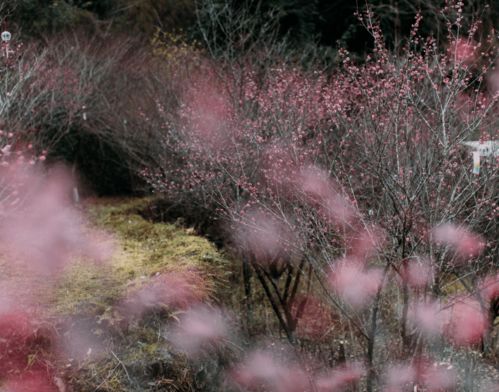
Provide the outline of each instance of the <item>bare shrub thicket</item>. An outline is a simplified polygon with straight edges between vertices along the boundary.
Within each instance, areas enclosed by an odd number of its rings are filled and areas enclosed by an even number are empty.
[[[421,18],[418,14],[402,53],[395,56],[387,50],[374,15],[368,11],[358,17],[374,38],[374,50],[361,65],[353,62],[347,51],[340,51],[342,67],[331,73],[270,61],[263,67],[257,50],[246,57],[217,57],[223,61],[204,60],[196,66],[186,85],[179,86],[180,107],[161,132],[165,149],[156,166],[142,172],[153,188],[172,200],[185,200],[198,205],[225,222],[233,248],[243,264],[246,320],[250,323],[254,306],[251,302],[253,278],[258,280],[289,343],[336,338],[337,361],[353,358],[365,361],[367,391],[381,385],[397,390],[407,384],[425,386],[430,390],[446,389],[454,382],[474,383],[473,373],[482,366],[464,347],[484,345],[484,350],[493,353],[491,335],[495,316],[497,245],[497,156],[482,157],[480,174],[473,174],[471,153],[462,142],[497,140],[497,93],[487,82],[493,74],[497,47],[493,33],[478,41],[479,24],[462,27],[462,5],[458,2],[447,6],[447,30],[446,47],[439,47],[434,39],[420,37],[418,30]],[[458,371],[467,371],[465,378],[443,370],[433,385],[425,361],[455,361]]]
[[[133,173],[138,164],[143,165],[143,159],[149,148],[150,138],[139,129],[143,120],[147,115],[143,109],[155,104],[155,94],[157,90],[157,77],[160,73],[146,47],[132,39],[116,36],[89,36],[81,31],[69,35],[53,37],[43,44],[18,45],[3,73],[1,117],[3,127],[13,133],[19,142],[10,144],[18,150],[29,143],[40,152],[49,152],[49,159],[62,159],[76,166],[87,178],[102,179],[94,184],[98,191],[107,192],[130,190],[135,177]]]

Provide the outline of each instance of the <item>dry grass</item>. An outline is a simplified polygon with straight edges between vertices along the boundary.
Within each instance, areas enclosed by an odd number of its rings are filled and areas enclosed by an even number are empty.
[[[80,361],[70,361],[63,366],[67,369],[66,378],[77,391],[146,391],[163,390],[182,391],[197,390],[195,377],[185,359],[171,351],[161,332],[171,320],[172,310],[159,309],[147,315],[144,319],[124,322],[123,317],[117,310],[117,305],[131,291],[145,284],[159,274],[168,273],[195,273],[203,278],[202,287],[192,287],[204,301],[213,302],[226,287],[227,261],[207,240],[195,235],[192,230],[170,224],[148,222],[139,214],[152,199],[140,199],[116,199],[94,200],[85,205],[90,221],[115,236],[116,250],[112,258],[106,265],[98,266],[81,262],[75,263],[67,272],[58,286],[53,305],[54,316],[71,320],[70,325],[86,325],[92,334],[105,346],[105,350],[97,356],[90,356]]]

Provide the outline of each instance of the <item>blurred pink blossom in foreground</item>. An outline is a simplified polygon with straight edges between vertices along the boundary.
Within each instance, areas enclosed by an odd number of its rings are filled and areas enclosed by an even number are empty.
[[[420,376],[422,384],[425,386],[428,392],[433,392],[448,391],[456,389],[457,380],[457,376],[456,372],[450,364],[439,364],[435,363],[432,365],[427,364],[421,371],[421,375]]]
[[[310,166],[302,169],[294,180],[296,190],[305,197],[308,202],[317,207],[319,214],[331,224],[341,227],[350,227],[354,222],[358,214],[355,208],[346,198],[342,196],[338,186],[332,180],[327,172],[314,166]]]
[[[346,258],[337,262],[332,268],[329,278],[330,287],[347,303],[354,307],[360,308],[366,305],[371,301],[378,291],[382,282],[383,274],[380,269],[372,268],[366,268],[364,264],[355,259]]]
[[[418,257],[414,257],[403,260],[400,269],[400,273],[402,281],[410,287],[416,289],[420,289],[424,288],[431,283],[433,279],[434,273],[432,262],[430,259]]]
[[[0,318],[4,314],[8,313],[20,305],[20,301],[16,294],[15,287],[4,287],[6,286],[3,281],[0,287]]]
[[[443,328],[447,320],[448,315],[446,311],[443,310],[441,304],[435,300],[430,302],[415,302],[410,305],[408,315],[409,322],[410,322],[417,328],[429,336],[435,336],[443,332]]]
[[[497,275],[491,275],[487,276],[480,282],[479,287],[482,298],[489,302],[494,300],[499,297],[499,274]]]
[[[306,373],[299,367],[293,364],[287,364],[276,359],[272,353],[264,351],[255,351],[248,356],[232,373],[232,378],[236,384],[245,389],[252,391],[259,391],[266,390],[274,392],[301,392],[310,390],[310,381]]]
[[[385,385],[384,392],[398,392],[408,390],[412,390],[412,385],[416,382],[417,375],[415,367],[409,364],[398,364],[390,366],[386,371],[385,376]]]
[[[496,60],[495,67],[489,75],[488,74],[487,82],[491,95],[494,96],[499,93],[499,60]]]
[[[9,378],[4,385],[3,383],[0,391],[5,392],[61,392],[60,388],[57,387],[50,379],[47,375],[42,372],[24,372],[21,376]]]
[[[291,313],[296,317],[296,334],[302,338],[315,339],[321,339],[327,336],[331,336],[328,334],[335,329],[335,324],[338,320],[327,304],[321,298],[311,295],[298,294],[295,298],[292,304]]]
[[[358,382],[365,374],[365,368],[359,363],[348,363],[330,370],[330,371],[316,377],[306,373],[307,372],[295,363],[279,360],[273,352],[265,351],[255,351],[248,356],[232,373],[233,380],[241,387],[246,390],[255,391],[296,392],[307,392],[311,391],[324,392],[335,391],[340,392],[346,390],[350,387]]]
[[[173,343],[174,347],[191,357],[195,357],[206,349],[217,347],[225,344],[225,340],[229,338],[229,328],[221,310],[205,306],[190,309],[184,314],[180,318],[179,324],[174,328],[172,332],[167,332],[168,339]]]
[[[458,64],[467,65],[472,64],[475,59],[478,47],[478,43],[472,40],[464,38],[456,38],[451,44],[448,49],[448,54],[451,59],[456,61]]]
[[[432,363],[424,359],[415,359],[413,363],[409,364],[403,364],[393,365],[388,368],[385,375],[385,383],[384,392],[390,392],[413,391],[416,385],[420,387],[416,390],[424,390],[428,392],[437,392],[450,390],[454,390],[457,381],[456,374],[451,365],[447,364]]]
[[[361,363],[351,363],[335,368],[328,374],[317,378],[316,383],[317,391],[322,392],[337,391],[339,392],[346,389],[360,380],[365,374],[365,370]]]
[[[21,392],[31,392],[56,391],[51,381],[53,371],[48,353],[51,345],[51,336],[41,328],[41,324],[36,319],[34,314],[18,310],[14,310],[8,313],[1,313],[0,318],[0,380],[5,382],[2,386],[2,391]]]
[[[366,227],[360,230],[356,233],[352,233],[349,237],[349,241],[348,246],[350,255],[363,259],[368,259],[373,256],[383,247],[385,240],[385,234],[381,228],[374,226]]]
[[[288,255],[297,247],[297,239],[290,228],[284,221],[269,213],[261,210],[253,210],[246,213],[244,217],[244,221],[236,224],[233,238],[236,245],[241,249],[254,256],[256,262],[263,264],[273,262],[276,258]]]
[[[171,271],[158,275],[153,278],[146,284],[133,289],[130,292],[119,307],[124,316],[129,318],[140,317],[146,312],[160,308],[186,308],[203,300],[207,294],[205,290],[205,284],[203,279],[197,271],[193,270],[189,271]]]
[[[233,109],[222,85],[216,80],[216,76],[204,73],[206,74],[193,75],[190,84],[184,93],[183,101],[179,113],[185,122],[192,146],[203,151],[207,149],[213,152],[221,151],[231,139],[231,132],[233,128],[230,125],[233,118]]]
[[[465,259],[478,256],[483,250],[485,246],[485,242],[482,237],[469,231],[463,227],[448,223],[435,227],[432,231],[432,241],[440,245],[448,246],[452,248],[458,257]]]
[[[442,334],[452,343],[458,346],[463,346],[476,344],[480,343],[487,330],[489,323],[488,317],[485,311],[477,300],[466,297],[460,297],[452,299],[449,304],[443,305],[436,301],[435,302],[421,303],[416,302],[410,306],[408,316],[413,325],[431,337],[438,334]]]
[[[60,332],[57,337],[56,345],[54,350],[60,358],[67,362],[71,362],[75,361],[78,363],[88,360],[96,361],[101,359],[106,351],[104,344],[104,340],[94,331],[99,330],[102,332],[102,326],[95,322],[83,319],[73,318],[64,319],[64,325],[59,328]]]
[[[110,256],[112,246],[110,240],[102,240],[102,235],[85,227],[81,214],[71,206],[70,198],[72,185],[68,172],[61,168],[55,168],[46,176],[41,172],[28,167],[22,167],[18,166],[3,174],[3,181],[17,186],[16,192],[22,197],[15,207],[7,208],[3,204],[0,219],[0,241],[7,249],[11,256],[11,261],[22,262],[29,266],[34,273],[50,274],[60,272],[63,267],[75,257],[85,257],[100,261]],[[18,181],[22,178],[22,184]]]
[[[451,304],[446,310],[448,320],[444,329],[445,334],[450,341],[456,345],[463,346],[477,344],[481,342],[489,324],[488,316],[478,300],[465,297],[454,299]]]
[[[308,197],[309,201],[320,204],[329,198],[336,196],[337,192],[327,172],[314,166],[310,166],[302,169],[294,180],[296,186],[298,190]]]

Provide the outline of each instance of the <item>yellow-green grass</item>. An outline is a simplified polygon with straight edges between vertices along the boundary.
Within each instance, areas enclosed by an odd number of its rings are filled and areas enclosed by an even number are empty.
[[[84,261],[76,262],[68,268],[60,282],[55,297],[54,309],[59,314],[70,314],[76,312],[85,303],[105,307],[110,306],[126,294],[128,289],[147,283],[150,278],[160,273],[194,271],[203,278],[204,286],[193,289],[202,290],[211,300],[216,296],[216,292],[224,286],[225,267],[227,260],[205,239],[196,235],[190,229],[166,223],[154,223],[143,218],[139,212],[153,201],[149,198],[139,199],[101,199],[87,203],[85,207],[91,223],[112,235],[114,239],[114,250],[112,258],[100,266]]]
[[[86,202],[84,209],[90,224],[109,233],[114,239],[114,254],[105,264],[96,265],[82,260],[71,265],[65,272],[52,296],[52,312],[54,316],[90,320],[93,325],[92,333],[105,337],[106,353],[100,358],[89,357],[83,363],[71,365],[66,378],[75,390],[125,391],[162,389],[184,391],[192,390],[192,375],[184,358],[172,352],[161,335],[161,329],[174,320],[167,315],[159,313],[150,315],[142,320],[136,320],[123,328],[121,322],[124,315],[115,312],[122,300],[132,291],[152,281],[156,275],[172,273],[194,273],[203,279],[201,287],[193,287],[205,301],[216,301],[227,286],[228,261],[209,241],[195,234],[192,229],[166,223],[155,223],[143,218],[139,213],[155,200],[150,198],[130,199],[99,199]]]

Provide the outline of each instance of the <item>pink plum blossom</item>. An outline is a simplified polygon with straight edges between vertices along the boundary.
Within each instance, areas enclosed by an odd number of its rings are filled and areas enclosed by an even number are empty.
[[[294,196],[294,189],[291,189],[296,173],[299,171],[292,153],[291,149],[287,146],[281,143],[274,143],[264,149],[261,160],[261,170],[268,185],[273,190],[278,189],[284,191],[289,196]]]

